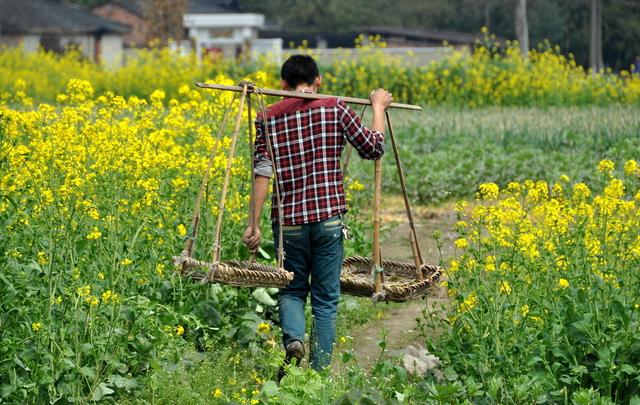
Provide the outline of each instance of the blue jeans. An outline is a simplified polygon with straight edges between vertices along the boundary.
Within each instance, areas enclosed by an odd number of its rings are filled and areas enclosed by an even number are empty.
[[[285,269],[294,273],[293,281],[279,292],[279,312],[285,347],[294,340],[304,342],[305,328],[305,307],[307,296],[310,292],[313,318],[310,347],[310,364],[313,369],[318,370],[325,368],[330,364],[336,332],[336,321],[337,309],[340,292],[340,277],[343,259],[343,248],[342,221],[340,215],[326,220],[314,223],[283,227],[283,235],[285,256],[284,265]],[[277,248],[279,244],[278,224],[276,223],[273,228]]]

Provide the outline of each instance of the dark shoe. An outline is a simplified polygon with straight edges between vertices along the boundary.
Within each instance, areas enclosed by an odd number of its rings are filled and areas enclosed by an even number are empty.
[[[277,380],[279,384],[282,378],[286,375],[285,366],[290,364],[293,359],[297,360],[296,361],[295,365],[299,366],[305,353],[304,346],[300,340],[294,340],[286,346],[286,354],[284,364],[279,368],[278,373]]]

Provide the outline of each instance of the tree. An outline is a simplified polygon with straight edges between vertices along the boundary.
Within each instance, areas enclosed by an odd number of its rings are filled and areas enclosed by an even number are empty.
[[[148,23],[148,41],[158,41],[161,46],[167,45],[170,40],[182,40],[184,36],[183,19],[185,13],[187,9],[188,0],[141,0],[143,13]]]
[[[527,16],[527,4],[526,0],[516,0],[515,15],[515,28],[516,36],[520,46],[520,49],[523,55],[528,55],[529,47],[529,38]]]
[[[603,66],[602,47],[602,0],[590,0],[590,40],[589,65],[593,72],[596,72],[601,70]]]

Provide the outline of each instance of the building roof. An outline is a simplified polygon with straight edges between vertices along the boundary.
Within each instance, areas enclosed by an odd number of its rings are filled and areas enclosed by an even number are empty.
[[[88,11],[70,6],[59,0],[0,0],[0,28],[3,34],[76,34],[99,33],[125,33],[131,31],[130,27],[92,14]]]
[[[388,26],[374,26],[364,28],[362,32],[373,35],[378,34],[384,36],[391,36],[402,37],[410,40],[425,41],[435,41],[439,42],[446,41],[451,44],[473,44],[478,39],[483,39],[483,34],[479,33],[476,34],[450,31],[422,30]]]
[[[237,6],[232,1],[218,0],[189,0],[188,5],[187,14],[211,14],[232,13],[236,13],[240,12]]]
[[[300,30],[288,30],[273,26],[269,26],[260,30],[260,38],[282,38],[285,44],[293,43],[295,47],[305,40],[310,48],[317,47],[321,40],[328,48],[335,48],[339,47],[350,48],[354,46],[355,39],[361,34],[370,35],[379,35],[386,41],[394,38],[415,46],[440,46],[444,40],[452,45],[473,45],[477,39],[483,40],[483,34],[478,34],[448,31],[422,30],[400,28],[396,27],[378,26],[366,27],[353,31],[340,32],[326,31],[313,32]],[[496,40],[503,41],[502,37]]]
[[[98,3],[94,8],[102,6],[108,4],[112,4],[122,8],[127,11],[140,17],[144,16],[142,4],[142,1],[134,0],[105,0]]]
[[[188,14],[211,14],[234,13],[240,12],[239,9],[233,0],[188,0],[187,11]],[[98,7],[107,4],[112,4],[120,7],[142,18],[144,17],[144,0],[105,0],[97,4]]]

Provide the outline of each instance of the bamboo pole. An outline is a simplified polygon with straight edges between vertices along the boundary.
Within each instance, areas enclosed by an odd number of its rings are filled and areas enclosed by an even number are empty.
[[[249,218],[251,219],[252,227],[252,235],[255,235],[257,228],[255,221],[255,198],[256,194],[255,185],[254,145],[252,111],[251,98],[251,94],[247,94],[248,129],[249,138],[248,136],[250,155],[250,164],[251,170],[250,174],[251,182],[251,191],[249,213]],[[252,250],[251,255],[250,264],[254,264],[257,250]]]
[[[374,210],[373,214],[374,218],[373,240],[372,255],[373,269],[375,272],[374,276],[375,286],[375,293],[378,294],[382,292],[382,280],[383,274],[379,271],[381,267],[380,238],[380,216],[381,194],[382,167],[380,158],[379,160],[375,160],[374,169]]]
[[[405,207],[406,212],[411,232],[411,236],[410,240],[416,266],[416,276],[421,282],[423,279],[422,271],[420,269],[423,263],[423,259],[420,250],[414,221],[408,197],[405,177],[400,160],[399,153],[391,121],[389,111],[385,112],[390,137],[398,174]]]
[[[236,118],[232,136],[232,140],[228,155],[227,164],[221,195],[216,226],[213,250],[213,262],[216,263],[219,261],[221,251],[220,244],[222,222],[226,200],[226,196],[230,179],[231,169],[242,118],[243,109],[248,91],[248,87],[246,84],[242,86],[243,90],[240,98],[238,111]]]
[[[338,98],[347,103],[362,105],[371,105],[371,101],[368,99],[321,94],[306,93],[282,90],[266,89],[253,87],[246,90],[250,93],[262,94],[271,96],[286,97],[317,100],[332,98]],[[196,82],[196,86],[201,88],[221,90],[240,92],[244,91],[242,86],[235,86],[212,84]],[[389,108],[394,108],[410,110],[423,110],[420,106],[401,103],[391,103]]]

